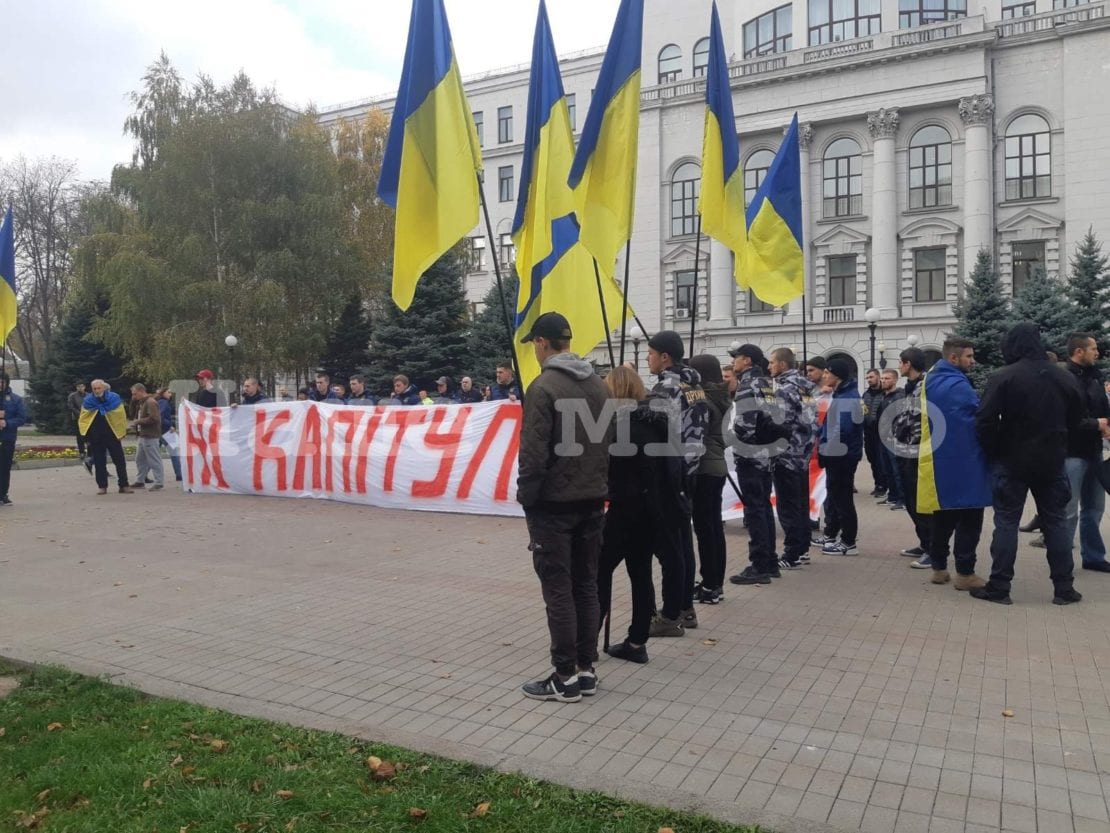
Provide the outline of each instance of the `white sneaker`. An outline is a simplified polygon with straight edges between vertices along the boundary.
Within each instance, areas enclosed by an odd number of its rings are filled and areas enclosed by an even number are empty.
[[[858,555],[858,549],[855,544],[849,545],[840,541],[836,541],[825,545],[822,549],[822,553],[827,555],[850,556]]]

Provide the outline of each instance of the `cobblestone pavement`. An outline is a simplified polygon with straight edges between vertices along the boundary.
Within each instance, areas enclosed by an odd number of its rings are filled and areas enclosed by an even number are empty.
[[[602,658],[600,696],[571,706],[522,699],[517,686],[547,670],[547,636],[538,588],[518,520],[386,511],[325,502],[162,493],[98,496],[83,469],[16,472],[12,507],[0,510],[0,655],[104,674],[155,693],[323,728],[332,728],[635,798],[688,807],[775,830],[956,831],[1109,831],[1110,761],[1110,576],[1079,571],[1080,606],[1054,607],[1043,554],[1022,544],[1011,608],[975,601],[947,586],[935,587],[897,551],[911,543],[907,517],[878,508],[861,493],[861,556],[823,558],[767,587],[727,588],[723,605],[699,608],[701,627],[684,638],[651,642],[651,664],[638,666]],[[628,617],[627,580],[618,575],[614,634],[622,633]],[[729,532],[730,567],[742,565],[747,543],[735,522]]]

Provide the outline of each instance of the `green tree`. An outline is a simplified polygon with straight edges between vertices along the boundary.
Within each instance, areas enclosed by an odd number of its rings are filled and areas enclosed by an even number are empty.
[[[472,376],[476,383],[493,383],[496,367],[501,362],[511,359],[511,344],[497,287],[495,282],[482,300],[483,308],[474,318],[467,339],[467,364],[466,375]],[[506,303],[511,315],[514,308],[519,283],[514,272],[503,277]]]
[[[1102,245],[1090,228],[1077,246],[1071,262],[1071,274],[1067,289],[1069,295],[1075,306],[1075,331],[1093,333],[1104,356],[1110,348],[1110,331],[1107,324],[1110,319],[1110,283],[1107,279],[1107,266],[1110,258],[1102,253]]]
[[[471,363],[466,353],[467,306],[463,285],[465,256],[461,247],[456,247],[438,260],[419,280],[412,304],[406,312],[391,304],[387,305],[373,325],[372,358],[367,368],[368,382],[378,392],[390,391],[393,376],[401,372],[420,388],[434,390],[434,380],[443,374],[455,380]]]
[[[350,376],[360,371],[369,362],[370,356],[368,348],[372,331],[370,321],[360,294],[353,294],[335,324],[319,363],[335,380],[348,380]]]
[[[1024,321],[1034,323],[1041,332],[1046,347],[1062,358],[1066,357],[1065,346],[1069,335],[1077,330],[1076,319],[1076,309],[1069,299],[1065,287],[1058,282],[1047,277],[1039,268],[1016,297],[1013,306],[1012,317],[1015,322]]]
[[[1011,323],[1009,304],[1002,291],[1001,283],[990,253],[985,250],[979,250],[973,270],[955,307],[956,325],[953,331],[954,335],[968,339],[974,344],[977,364],[970,375],[973,383],[981,389],[990,373],[1004,364],[1001,351],[1001,341]]]

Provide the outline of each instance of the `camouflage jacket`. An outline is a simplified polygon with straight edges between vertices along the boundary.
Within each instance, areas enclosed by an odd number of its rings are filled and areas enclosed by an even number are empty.
[[[918,458],[922,434],[922,404],[921,393],[924,388],[925,375],[916,380],[908,380],[903,391],[903,396],[894,402],[892,406],[883,411],[883,421],[890,420],[890,433],[894,442],[893,452],[900,457]]]
[[[684,472],[688,478],[696,473],[705,450],[705,443],[710,421],[709,406],[701,386],[701,377],[692,367],[674,366],[661,372],[657,383],[653,386],[649,399],[664,403],[670,414],[669,442],[674,446],[676,455],[682,459]]]
[[[775,458],[785,449],[791,433],[790,427],[783,422],[778,406],[772,381],[759,367],[751,367],[738,377],[733,430],[738,443],[733,446],[734,457],[738,467],[748,465],[762,471],[770,471]]]
[[[807,471],[817,436],[817,401],[814,395],[815,385],[796,369],[790,369],[773,378],[774,392],[783,423],[790,431],[788,445],[776,459],[775,465],[791,471]]]

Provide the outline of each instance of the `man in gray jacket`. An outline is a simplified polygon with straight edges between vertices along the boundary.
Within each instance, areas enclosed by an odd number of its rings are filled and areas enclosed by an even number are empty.
[[[608,484],[609,448],[613,433],[607,386],[586,362],[569,350],[572,333],[567,319],[555,311],[538,316],[522,343],[532,342],[541,371],[525,394],[520,442],[517,498],[525,510],[534,568],[539,578],[546,607],[554,672],[547,678],[523,685],[523,694],[532,699],[574,702],[596,693],[598,681],[595,671],[599,618],[597,573]]]

